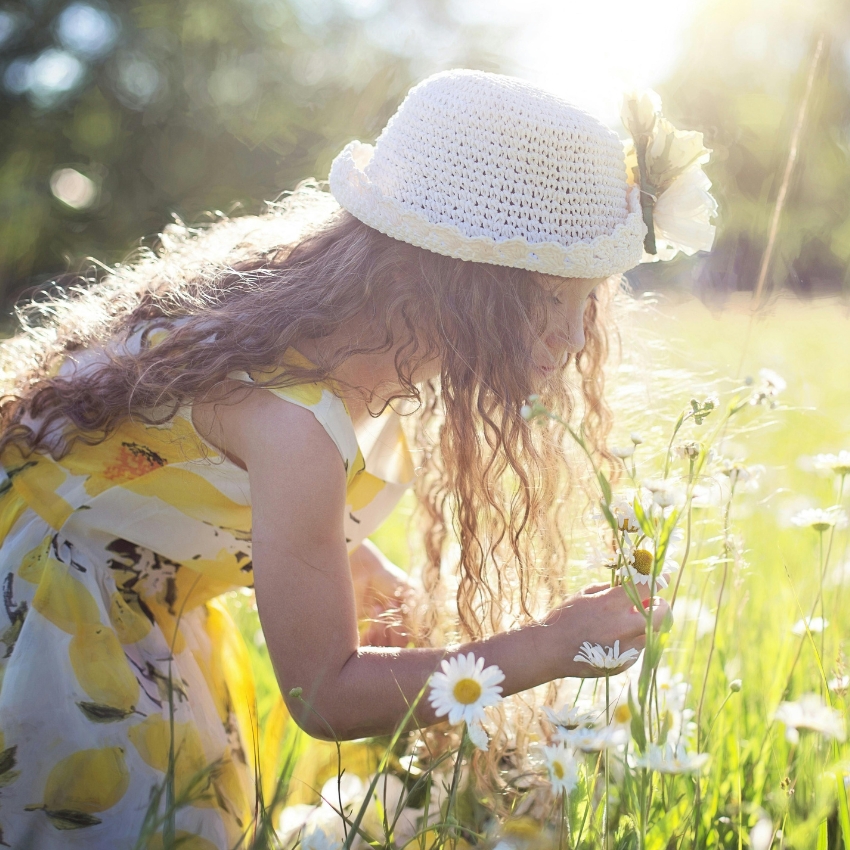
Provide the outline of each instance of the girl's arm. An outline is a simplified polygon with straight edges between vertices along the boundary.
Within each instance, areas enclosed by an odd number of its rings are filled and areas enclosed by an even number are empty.
[[[344,536],[345,472],[338,451],[313,414],[266,392],[253,392],[241,403],[218,407],[219,436],[229,452],[245,464],[249,472],[253,509],[253,545],[256,598],[267,644],[284,697],[295,720],[315,737],[349,739],[392,732],[449,649],[408,649],[360,647],[358,637],[354,590]],[[512,694],[560,677],[592,673],[590,667],[572,660],[583,640],[610,645],[619,638],[623,649],[643,646],[644,621],[621,588],[594,588],[568,601],[542,622],[452,649],[472,652],[504,670],[503,695]],[[421,701],[415,716],[418,723],[425,726],[438,720],[426,699]],[[303,689],[300,700],[288,696],[295,687]],[[667,605],[660,603],[656,614],[659,624]]]

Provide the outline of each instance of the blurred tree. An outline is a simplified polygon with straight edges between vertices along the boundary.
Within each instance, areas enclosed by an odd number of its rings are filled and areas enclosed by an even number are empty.
[[[332,157],[352,138],[373,140],[412,82],[436,70],[463,64],[499,71],[496,51],[508,33],[457,21],[448,0],[14,0],[0,8],[0,299],[8,303],[23,287],[74,267],[77,258],[91,255],[107,262],[119,261],[142,236],[158,232],[173,213],[192,221],[208,210],[254,210],[307,176],[325,177]]]
[[[824,47],[815,75],[799,147],[799,154],[789,187],[767,283],[768,292],[786,286],[803,295],[850,288],[850,5],[844,0],[818,0],[809,4],[791,0],[707,0],[694,24],[678,65],[658,89],[674,125],[704,130],[706,145],[715,151],[706,169],[720,205],[717,236],[712,254],[640,268],[634,276],[640,287],[692,283],[706,299],[723,298],[729,291],[754,289],[766,243],[770,219],[788,156],[789,146],[818,38],[824,36]]]

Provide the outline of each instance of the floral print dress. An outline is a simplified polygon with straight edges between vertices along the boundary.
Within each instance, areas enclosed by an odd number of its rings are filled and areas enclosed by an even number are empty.
[[[176,813],[176,837],[187,850],[236,847],[249,829],[254,811],[256,716],[250,662],[240,634],[217,597],[230,590],[252,587],[250,490],[247,473],[198,436],[187,407],[163,427],[127,420],[105,441],[91,447],[79,441],[58,462],[45,454],[24,455],[11,445],[0,459],[0,811],[0,847],[133,849],[148,814],[149,847],[161,847],[166,798],[187,802]],[[352,550],[387,517],[411,480],[413,471],[398,418],[391,413],[371,422],[365,432],[356,434],[344,403],[326,385],[311,384],[270,391],[313,412],[339,450],[347,475],[346,536]],[[164,788],[169,759],[173,759],[173,783]],[[79,356],[62,371],[86,366]]]

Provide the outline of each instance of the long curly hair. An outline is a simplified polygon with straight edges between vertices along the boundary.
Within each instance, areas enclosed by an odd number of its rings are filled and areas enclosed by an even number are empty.
[[[276,384],[326,380],[349,355],[396,350],[395,363],[401,389],[393,398],[370,405],[374,416],[388,403],[400,406],[416,447],[416,491],[425,517],[423,583],[426,591],[420,638],[423,642],[475,638],[528,620],[558,597],[568,557],[562,513],[575,478],[561,426],[526,423],[519,411],[532,391],[565,417],[581,416],[588,441],[604,460],[611,416],[604,399],[604,368],[609,346],[607,311],[614,284],[596,289],[585,310],[586,347],[542,390],[532,387],[532,346],[545,325],[550,296],[538,273],[452,259],[394,240],[366,226],[341,209],[316,184],[306,184],[262,215],[222,219],[195,230],[178,222],[164,230],[155,249],[141,250],[128,262],[55,288],[17,311],[23,329],[3,345],[0,360],[0,455],[9,446],[59,455],[72,450],[76,439],[97,444],[129,417],[148,423],[166,423],[181,408],[235,371],[253,371],[281,363],[287,349],[305,339],[321,339],[355,318],[371,329],[353,349],[323,353],[314,369],[294,367]],[[98,368],[58,374],[59,366],[78,351],[101,350]],[[412,379],[418,365],[437,357],[442,367],[439,379],[420,387]],[[456,616],[445,616],[446,596],[456,598]],[[158,329],[170,330],[154,348],[149,337]],[[141,334],[141,346],[121,345],[134,334]]]

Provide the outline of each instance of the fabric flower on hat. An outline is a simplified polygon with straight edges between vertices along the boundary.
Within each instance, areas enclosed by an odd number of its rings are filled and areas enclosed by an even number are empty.
[[[704,147],[702,133],[676,129],[661,113],[661,100],[654,91],[627,94],[620,117],[633,138],[623,142],[630,183],[640,186],[644,220],[648,230],[644,244],[643,262],[673,259],[680,251],[689,256],[700,250],[710,250],[714,242],[715,227],[710,220],[717,214],[718,206],[710,192],[711,184],[701,167],[709,161],[711,151]]]

